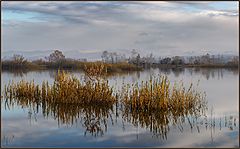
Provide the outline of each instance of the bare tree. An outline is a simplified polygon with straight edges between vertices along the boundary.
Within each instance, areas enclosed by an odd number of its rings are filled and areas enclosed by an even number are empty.
[[[61,51],[57,50],[54,51],[54,52],[49,55],[48,60],[51,62],[58,62],[66,59],[65,58],[65,57]]]
[[[108,51],[103,51],[102,55],[101,58],[102,56],[102,61],[106,63],[107,61],[108,63],[108,59],[109,55]]]
[[[184,64],[184,59],[179,56],[176,56],[172,58],[172,64],[175,65],[180,65]]]
[[[140,64],[140,54],[138,54],[136,58],[136,63],[138,67]]]
[[[159,62],[162,64],[170,64],[171,60],[171,58],[167,57],[165,58],[164,58]]]
[[[19,64],[23,64],[27,62],[27,61],[23,56],[18,54],[15,54],[14,53],[13,58],[14,63]]]
[[[131,52],[131,56],[133,59],[136,58],[136,57],[138,53],[134,48]]]
[[[151,53],[150,55],[146,57],[146,63],[151,66],[153,64],[154,60],[153,54]]]
[[[115,52],[112,53],[113,57],[115,57],[115,63],[119,62],[118,61],[118,54]],[[114,61],[113,60],[113,62],[114,62]]]
[[[109,53],[109,55],[111,59],[111,60],[112,65],[114,61],[114,57],[113,53]]]

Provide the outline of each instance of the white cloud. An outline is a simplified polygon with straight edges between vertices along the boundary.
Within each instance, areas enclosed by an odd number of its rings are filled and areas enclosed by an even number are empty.
[[[3,2],[3,11],[7,10],[11,11],[20,12],[24,11],[41,13],[33,19],[43,20],[40,22],[25,22],[9,20],[2,20],[3,51],[12,50],[40,50],[44,49],[49,50],[57,48],[63,50],[107,50],[128,49],[130,50],[134,48],[155,53],[159,56],[159,53],[182,54],[191,51],[197,51],[204,49],[214,50],[220,53],[227,51],[239,51],[238,39],[239,31],[238,10],[218,10],[214,9],[209,6],[210,2],[203,3],[201,2],[136,2]],[[142,32],[148,33],[148,36],[140,36]],[[192,9],[197,11],[188,11]]]

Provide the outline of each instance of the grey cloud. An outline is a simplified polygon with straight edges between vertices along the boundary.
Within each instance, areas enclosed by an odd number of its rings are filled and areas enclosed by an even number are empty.
[[[44,49],[49,50],[57,48],[65,50],[71,49],[72,50],[104,50],[131,49],[135,48],[145,50],[152,49],[152,52],[159,53],[166,53],[170,50],[177,54],[186,53],[188,49],[192,51],[202,49],[217,49],[221,52],[232,50],[237,52],[238,48],[238,14],[237,10],[219,10],[210,17],[211,13],[209,11],[208,15],[200,15],[193,13],[182,12],[180,5],[198,5],[205,6],[209,3],[200,4],[196,3],[186,4],[185,2],[181,4],[170,2],[165,8],[164,4],[156,5],[151,3],[129,2],[38,2],[30,3],[4,2],[3,10],[36,12],[39,13],[35,18],[44,21],[40,22],[3,21],[2,25],[3,39],[3,50],[40,50]],[[182,14],[182,17],[171,19],[171,12],[178,12]],[[204,7],[203,13],[210,8]],[[185,16],[190,18],[185,20]],[[164,17],[168,19],[164,21]]]
[[[173,3],[181,5],[189,5],[199,8],[205,8],[203,9],[209,8],[213,8],[208,5],[212,2],[203,1],[205,2],[201,1],[197,1],[199,2],[195,1],[194,2],[192,1],[172,1],[169,3]]]
[[[3,6],[3,9],[8,10],[20,12],[22,11],[33,12],[44,14],[44,17],[38,17],[41,19],[48,19],[50,22],[54,16],[56,17],[60,17],[64,19],[67,21],[78,23],[93,23],[93,20],[110,20],[108,21],[114,20],[114,16],[116,17],[120,17],[123,19],[127,19],[128,16],[124,16],[125,13],[124,8],[125,8],[123,3],[115,3],[117,2],[111,3],[106,2],[104,3],[92,3],[82,2],[62,3],[52,3],[54,2],[46,3],[39,3],[41,2],[29,3],[29,2],[17,4],[15,3],[8,2],[7,4]],[[49,18],[48,16],[53,16]]]
[[[139,36],[148,36],[149,34],[145,32],[141,32],[140,34],[139,32]]]
[[[44,17],[40,17],[40,20],[44,18],[50,21],[55,17],[59,17],[69,22],[74,23],[94,23],[94,20],[102,20],[109,21],[109,23],[113,22],[142,23],[145,21],[141,17],[129,11],[130,10],[144,9],[148,7],[153,9],[157,9],[162,8],[160,9],[166,8],[172,11],[174,7],[172,7],[161,5],[157,5],[157,7],[152,7],[155,5],[150,3],[128,2],[104,2],[100,3],[80,2],[71,2],[67,3],[51,2],[43,2],[45,3],[37,2],[30,2],[32,3],[27,2],[25,3],[23,2],[19,4],[9,2],[3,5],[3,9],[15,11],[24,11],[35,12],[44,14]],[[202,2],[186,2],[168,2],[170,3],[177,4],[176,8],[183,4],[186,5],[200,6],[204,6],[204,9],[209,10],[208,6],[209,2],[208,3]],[[229,16],[238,14],[236,10],[220,10],[224,13],[223,15]],[[216,16],[210,13],[209,16]],[[176,11],[182,10],[178,8]],[[54,17],[48,17],[52,15]]]

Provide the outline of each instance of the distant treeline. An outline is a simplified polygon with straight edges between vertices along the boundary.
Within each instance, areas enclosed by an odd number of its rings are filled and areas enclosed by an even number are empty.
[[[90,62],[72,59],[66,59],[64,55],[63,55],[61,51],[55,50],[48,58],[47,56],[46,60],[40,59],[31,61],[27,61],[22,55],[13,55],[13,56],[11,60],[5,60],[1,62],[2,64],[2,69],[5,70],[14,70],[21,69],[25,70],[30,69],[32,70],[37,69],[35,70],[42,69],[78,69],[83,70],[85,66],[91,65],[94,63],[103,63],[102,61]],[[130,64],[126,62],[119,62],[114,64],[108,63],[104,63],[107,69],[107,72],[115,72],[130,71],[134,71],[141,70],[142,68],[133,64]]]
[[[131,51],[131,55],[128,59],[124,54],[119,54],[115,52],[111,52],[105,51],[102,54],[102,61],[106,62],[107,63],[116,63],[124,61],[128,62],[128,63],[136,65],[144,68],[149,67],[153,67],[155,66],[172,68],[175,67],[182,66],[187,67],[185,66],[193,67],[191,66],[198,67],[238,67],[239,63],[239,56],[232,56],[231,58],[227,58],[223,55],[211,55],[207,53],[207,54],[199,56],[191,56],[185,57],[181,56],[165,57],[154,57],[152,53],[147,55],[148,56],[142,56],[137,52],[138,51],[134,49]]]
[[[87,60],[79,60],[66,58],[61,51],[56,50],[44,59],[40,59],[31,61],[26,60],[22,55],[18,55],[14,54],[12,58],[8,60],[5,60],[1,62],[3,70],[18,69],[77,69],[84,69],[84,67],[89,65],[93,63],[104,63],[106,67],[108,72],[114,72],[131,71],[142,70],[143,68],[158,67],[166,68],[183,67],[234,67],[238,68],[239,64],[239,56],[236,56],[226,62],[222,56],[215,57],[208,54],[202,56],[198,56],[186,58],[178,56],[170,57],[159,58],[158,60],[151,54],[145,57],[141,57],[139,53],[137,53],[135,49],[131,51],[132,55],[128,58],[124,55],[120,55],[116,53],[112,53],[105,50],[102,55],[102,61],[90,62],[85,61]]]

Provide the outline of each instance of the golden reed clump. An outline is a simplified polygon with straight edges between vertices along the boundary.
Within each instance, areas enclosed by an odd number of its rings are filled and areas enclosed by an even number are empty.
[[[84,125],[86,128],[86,133],[91,133],[93,135],[103,134],[102,126],[106,129],[107,121],[111,110],[113,112],[113,106],[117,101],[116,96],[113,95],[113,89],[109,87],[108,82],[103,79],[103,66],[94,64],[94,66],[88,66],[92,68],[86,68],[86,74],[90,79],[83,82],[74,76],[64,71],[58,71],[55,77],[54,83],[50,86],[48,82],[44,82],[40,85],[35,85],[34,81],[27,82],[23,80],[17,83],[13,82],[9,82],[9,84],[5,86],[5,97],[2,99],[5,99],[5,106],[9,107],[15,104],[19,105],[23,107],[30,107],[34,111],[38,111],[39,107],[41,106],[43,114],[46,117],[50,115],[57,119],[59,124],[73,124],[74,121],[82,115],[84,120]]]
[[[188,90],[185,89],[182,83],[177,89],[176,84],[171,88],[170,87],[170,82],[167,78],[166,76],[162,76],[157,78],[152,78],[148,81],[142,82],[140,86],[139,87],[138,83],[134,84],[133,83],[131,87],[129,86],[125,86],[121,95],[124,106],[131,109],[131,111],[149,111],[162,110],[167,111],[165,110],[183,111],[187,112],[188,111],[192,108],[197,108],[195,107],[201,106],[201,102],[204,98],[203,94],[200,93],[193,89],[192,84],[190,86]]]
[[[105,79],[104,78],[107,74],[107,65],[102,62],[97,62],[99,63],[93,62],[91,62],[84,65],[84,71],[86,76],[92,81],[100,81],[101,79]]]
[[[100,67],[95,70],[94,68],[88,68],[86,71],[87,76],[92,79],[90,80],[82,82],[74,76],[69,74],[64,71],[59,70],[55,78],[53,85],[49,85],[48,82],[43,82],[40,86],[34,84],[34,80],[29,82],[23,80],[17,83],[12,82],[5,86],[5,97],[10,99],[17,98],[23,100],[27,106],[29,101],[36,102],[40,101],[44,103],[46,102],[51,103],[74,103],[86,105],[87,104],[95,104],[105,106],[110,106],[116,102],[115,96],[113,96],[113,88],[109,87],[108,82],[103,79],[100,79],[100,75],[102,74],[103,68],[101,64]]]
[[[91,67],[86,69],[86,73],[91,79],[83,83],[78,79],[74,76],[67,73],[63,71],[58,71],[54,81],[53,85],[49,85],[48,82],[43,82],[41,86],[34,84],[34,81],[27,82],[23,80],[17,83],[13,82],[8,84],[7,87],[5,84],[5,97],[10,99],[17,98],[22,99],[18,101],[22,101],[26,107],[30,101],[37,104],[46,102],[51,103],[69,103],[74,104],[74,103],[86,105],[90,105],[95,104],[101,106],[110,106],[117,102],[116,96],[113,95],[113,89],[109,86],[108,81],[101,79],[102,71],[104,70],[104,66],[100,64],[98,68],[98,66]],[[153,78],[146,82],[142,82],[140,86],[137,84],[123,88],[118,94],[121,95],[121,101],[126,109],[130,109],[132,111],[138,111],[149,112],[158,110],[171,111],[179,111],[187,113],[192,111],[192,109],[201,108],[202,104],[203,98],[202,94],[193,89],[192,83],[187,91],[181,84],[177,89],[176,84],[170,90],[170,83],[167,77],[160,77],[158,78]],[[99,69],[92,69],[96,67]]]
[[[48,82],[44,82],[40,85],[35,85],[34,81],[27,82],[23,80],[17,83],[12,81],[7,85],[5,85],[5,105],[9,107],[14,105],[16,103],[24,107],[31,107],[37,109],[41,105],[44,116],[53,115],[55,119],[58,119],[59,123],[71,124],[82,114],[84,114],[86,122],[84,123],[89,133],[103,133],[100,121],[104,121],[105,126],[110,111],[112,111],[114,104],[117,104],[119,98],[120,98],[123,115],[122,113],[123,118],[136,125],[140,124],[143,127],[150,128],[151,131],[164,137],[168,131],[168,127],[169,123],[176,124],[185,116],[190,115],[198,116],[206,106],[204,96],[199,92],[193,89],[193,84],[186,90],[181,83],[179,87],[175,85],[171,87],[170,82],[165,76],[150,79],[150,80],[143,82],[140,85],[136,84],[128,85],[114,95],[113,90],[104,78],[106,74],[106,66],[102,63],[92,63],[85,66],[85,74],[89,79],[84,82],[64,71],[59,70],[52,85],[49,85]]]
[[[152,78],[148,81],[140,83],[141,85],[136,84],[132,84],[132,86],[127,86],[123,87],[122,91],[121,98],[123,105],[123,119],[137,126],[149,128],[151,132],[156,135],[162,138],[162,139],[166,139],[170,124],[177,125],[181,125],[186,117],[191,116],[198,117],[205,113],[207,109],[207,103],[205,100],[205,95],[193,89],[193,85],[191,84],[187,91],[181,83],[178,88],[175,83],[174,87],[170,87],[170,81],[164,76],[156,78]]]

